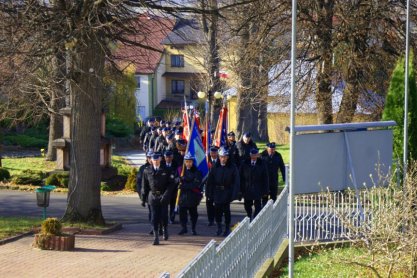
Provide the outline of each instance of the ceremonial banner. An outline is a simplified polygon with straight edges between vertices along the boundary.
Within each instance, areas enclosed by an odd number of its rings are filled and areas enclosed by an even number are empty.
[[[190,152],[189,153],[196,158],[195,159],[194,161],[195,165],[201,173],[204,180],[208,173],[208,166],[204,149],[197,125],[195,119],[192,123],[190,133],[190,137],[188,142],[187,147],[186,153]]]
[[[228,131],[227,122],[227,111],[228,113],[227,107],[223,106],[222,110],[221,108],[220,114],[216,128],[214,138],[214,145],[220,148],[222,146],[226,145],[227,139],[227,129]]]

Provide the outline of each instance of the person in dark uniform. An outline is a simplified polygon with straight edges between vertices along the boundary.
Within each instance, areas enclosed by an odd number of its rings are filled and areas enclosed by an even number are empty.
[[[175,210],[177,194],[177,190],[179,181],[178,172],[178,166],[174,160],[173,159],[173,153],[171,150],[167,150],[164,154],[165,159],[164,164],[164,166],[174,175],[175,181],[175,187],[172,193],[171,198],[169,204],[169,219],[171,225],[175,222]]]
[[[140,135],[140,143],[143,143],[145,138],[146,134],[150,132],[152,127],[153,127],[154,123],[154,119],[149,119],[147,122],[146,126],[142,128]]]
[[[252,141],[250,132],[245,132],[242,138],[236,145],[238,151],[239,157],[239,165],[245,161],[246,160],[250,159],[250,150],[255,148],[256,150],[257,148],[257,144]]]
[[[232,131],[227,134],[227,140],[226,144],[228,149],[229,154],[229,158],[231,162],[236,164],[238,167],[240,162],[239,158],[239,154],[237,149],[235,137],[235,133]]]
[[[159,245],[158,225],[162,222],[163,228],[163,234],[164,240],[168,240],[169,235],[168,232],[168,205],[173,190],[175,186],[175,176],[165,167],[161,163],[161,154],[155,153],[152,157],[152,166],[145,168],[143,175],[142,186],[142,206],[145,206],[146,202],[151,206],[151,221],[153,225],[154,237],[153,245]]]
[[[250,220],[254,219],[261,210],[262,206],[261,204],[261,200],[263,196],[269,194],[269,186],[268,171],[266,166],[266,162],[259,158],[259,153],[258,149],[252,149],[250,152],[250,159],[241,164],[240,171],[240,186],[243,198],[244,198],[244,205],[246,213]],[[252,207],[255,207],[254,214]]]
[[[267,149],[261,153],[261,157],[266,163],[268,169],[269,177],[269,196],[267,195],[262,198],[262,206],[266,205],[268,201],[268,196],[275,202],[277,198],[278,186],[278,171],[282,172],[281,173],[282,179],[285,183],[286,178],[285,174],[285,165],[283,161],[282,157],[280,153],[276,151],[276,146],[275,142],[267,143]]]
[[[142,189],[142,187],[143,173],[146,168],[151,166],[152,164],[152,157],[154,153],[155,152],[149,151],[146,154],[146,163],[139,168],[136,179],[136,184],[137,192],[139,196],[140,199],[143,200],[142,193],[141,195]],[[148,218],[149,222],[151,222],[151,212],[149,204],[148,206],[148,211],[149,209]],[[151,225],[151,231],[148,233],[152,235],[153,233],[153,225]]]
[[[148,133],[147,132],[143,141],[143,150],[146,152],[153,149],[150,148],[151,137],[156,136],[157,130],[156,132],[156,127],[152,126],[150,129],[150,131]]]
[[[212,199],[206,194],[206,205],[208,221],[208,226],[212,226],[214,225],[215,215],[215,211],[213,199]],[[220,165],[220,160],[218,156],[218,148],[216,147],[211,147],[210,150],[210,157],[208,162],[209,170],[210,172],[213,167]],[[207,182],[206,184],[206,189],[207,187]]]
[[[180,221],[182,228],[178,235],[182,235],[188,232],[187,227],[188,212],[190,216],[192,233],[192,234],[197,235],[196,229],[196,225],[198,217],[197,207],[201,200],[201,193],[200,189],[202,180],[202,175],[198,169],[194,165],[194,157],[189,153],[184,156],[184,162],[185,166],[184,173],[182,177],[180,177],[180,190],[179,205]]]
[[[174,159],[179,167],[182,167],[183,163],[183,158],[185,155],[186,147],[187,143],[184,139],[180,139],[176,141],[176,144],[177,152],[174,152]],[[181,170],[180,171],[181,173]]]
[[[234,200],[236,200],[240,189],[240,183],[239,172],[236,166],[229,161],[228,162],[229,154],[226,149],[222,147],[219,152],[220,165],[213,167],[210,172],[207,183],[207,196],[214,200],[215,214],[215,218],[217,226],[217,230],[216,235],[219,236],[222,234],[222,218],[224,213],[225,219],[225,228],[223,236],[227,236],[230,232],[231,215],[230,208],[230,203]]]

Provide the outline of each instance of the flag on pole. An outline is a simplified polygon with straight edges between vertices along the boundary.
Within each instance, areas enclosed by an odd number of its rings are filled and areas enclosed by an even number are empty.
[[[201,173],[203,178],[204,179],[207,175],[209,170],[203,145],[195,119],[194,121],[193,119],[190,130],[190,135],[189,140],[187,146],[186,153],[190,153],[191,155],[195,157],[194,164]]]
[[[182,111],[183,113],[183,140],[184,138],[187,142],[189,140],[190,130],[190,126],[188,112],[188,107],[187,105],[185,95],[184,97],[184,110]]]
[[[226,145],[227,139],[227,129],[228,131],[227,122],[227,114],[228,110],[226,106],[223,106],[223,107],[220,112],[220,114],[216,128],[214,138],[214,145],[218,147],[220,147]]]

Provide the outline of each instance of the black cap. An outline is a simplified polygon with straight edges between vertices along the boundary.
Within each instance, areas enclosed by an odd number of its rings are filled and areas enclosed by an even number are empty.
[[[181,135],[184,133],[182,131],[178,130],[176,130],[175,133],[175,135]]]
[[[243,137],[251,138],[249,137],[251,137],[251,133],[249,132],[245,132],[244,134],[243,132]]]
[[[266,145],[268,148],[275,148],[276,146],[275,142],[271,142]]]
[[[157,160],[161,158],[161,154],[159,153],[154,153],[152,156],[152,160]]]
[[[253,155],[260,153],[258,152],[260,151],[256,148],[252,148],[250,151],[250,154]]]
[[[174,138],[174,134],[170,133],[172,134],[170,134],[165,137],[169,140],[172,140]]]
[[[183,139],[179,139],[178,141],[177,139],[177,143],[182,146],[186,146],[187,142]]]
[[[166,132],[170,130],[168,127],[164,127],[165,128],[161,128],[163,129],[161,130]]]
[[[168,151],[165,151],[164,156],[172,156],[173,154],[174,153],[170,150],[166,150]]]
[[[211,152],[217,153],[218,152],[218,148],[216,147],[211,147],[210,149],[210,153]]]
[[[156,127],[151,127],[151,131],[156,131]]]
[[[146,154],[147,157],[152,157],[154,153],[151,149],[150,152],[149,150]]]
[[[160,124],[162,125],[166,123],[164,120],[161,120]]]
[[[235,133],[232,131],[228,133],[227,136],[235,136]]]

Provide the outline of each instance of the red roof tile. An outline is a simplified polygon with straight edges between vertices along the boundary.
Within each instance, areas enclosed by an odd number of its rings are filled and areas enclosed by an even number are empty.
[[[149,74],[154,73],[161,58],[164,47],[161,42],[173,28],[175,20],[167,18],[145,15],[141,15],[138,19],[136,28],[138,29],[139,34],[129,36],[125,39],[141,45],[145,47],[137,45],[130,45],[119,43],[118,48],[115,55],[118,66],[122,69],[132,64],[135,66],[135,70],[137,74]]]

